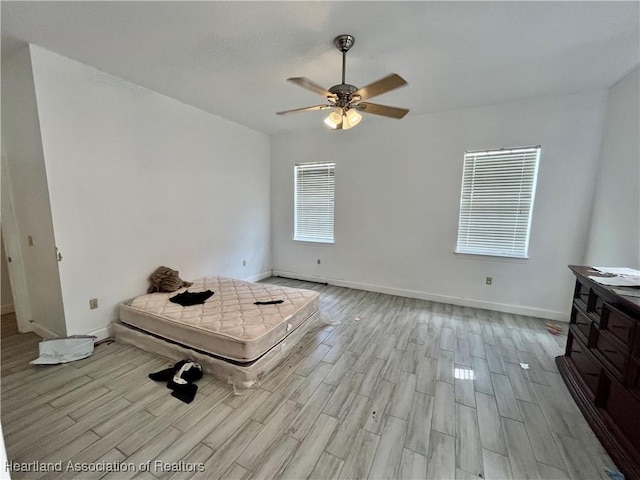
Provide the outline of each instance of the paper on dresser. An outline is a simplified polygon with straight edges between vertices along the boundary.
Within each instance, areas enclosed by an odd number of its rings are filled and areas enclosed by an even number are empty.
[[[625,276],[605,277],[589,276],[588,278],[592,280],[603,285],[612,286],[640,286],[640,276]]]
[[[619,295],[640,298],[640,290],[636,289],[635,289],[634,289],[612,288],[613,292]]]
[[[591,267],[596,270],[602,273],[618,275],[629,276],[640,276],[640,271],[629,268],[623,267]]]

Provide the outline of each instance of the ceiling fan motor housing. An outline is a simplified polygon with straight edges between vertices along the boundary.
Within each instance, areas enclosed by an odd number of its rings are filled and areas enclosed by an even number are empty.
[[[353,85],[342,83],[344,84],[333,85],[328,91],[337,96],[336,105],[342,107],[347,106],[353,99],[351,95],[359,89]]]

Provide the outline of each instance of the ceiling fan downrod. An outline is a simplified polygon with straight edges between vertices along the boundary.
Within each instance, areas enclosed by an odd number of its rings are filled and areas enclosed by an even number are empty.
[[[338,50],[342,51],[342,84],[345,84],[346,64],[346,54],[355,43],[355,38],[351,35],[347,34],[343,34],[338,36],[334,40],[334,44]]]
[[[346,34],[335,36],[334,43],[335,47],[342,52],[342,81],[340,85],[335,85],[328,90],[330,92],[337,96],[337,100],[336,105],[343,108],[348,106],[351,101],[351,95],[358,89],[354,86],[346,83],[346,54],[355,43],[355,39],[352,35]]]

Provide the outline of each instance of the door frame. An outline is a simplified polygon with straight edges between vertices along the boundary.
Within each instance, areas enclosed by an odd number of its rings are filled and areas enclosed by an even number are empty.
[[[1,183],[0,187],[1,193],[1,216],[0,223],[7,259],[7,264],[14,304],[18,330],[22,333],[33,331],[31,324],[32,318],[23,256],[20,241],[20,235],[14,205],[12,187],[7,159],[3,154],[0,159],[1,168],[0,175]]]

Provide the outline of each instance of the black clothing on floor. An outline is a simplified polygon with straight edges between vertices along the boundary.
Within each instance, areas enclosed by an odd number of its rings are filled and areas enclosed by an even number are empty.
[[[167,382],[167,388],[172,390],[172,396],[186,403],[192,403],[198,388],[193,382],[202,378],[203,374],[200,364],[187,360],[182,360],[170,368],[149,374],[149,378],[155,381],[163,381]]]
[[[151,373],[147,376],[151,379],[155,381],[169,381],[180,369],[185,363],[189,362],[189,360],[183,360],[173,365],[175,366],[153,373]]]

